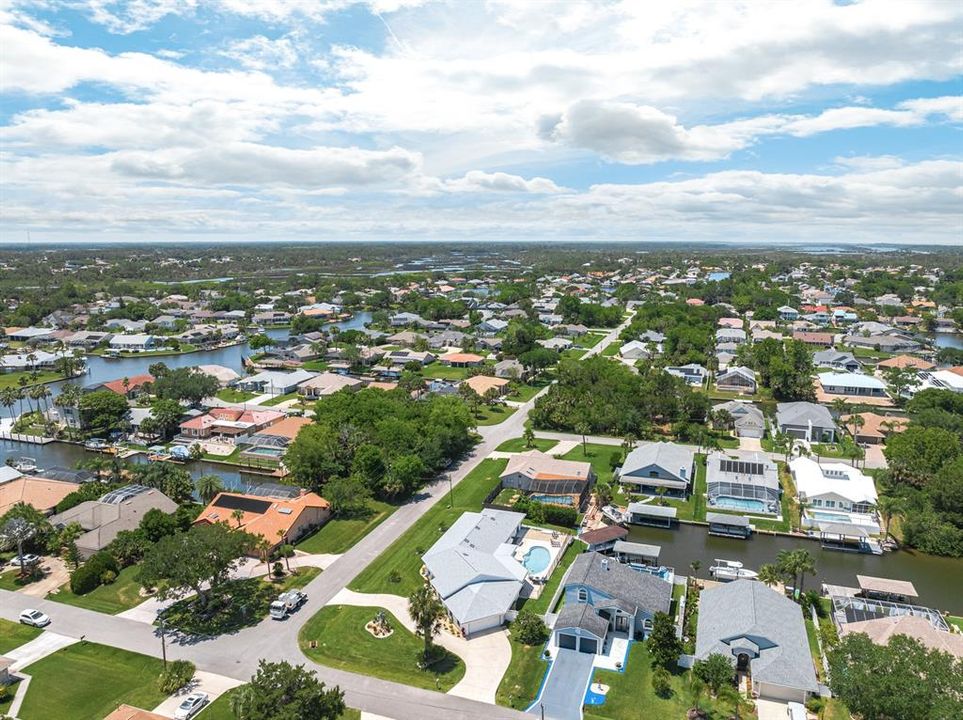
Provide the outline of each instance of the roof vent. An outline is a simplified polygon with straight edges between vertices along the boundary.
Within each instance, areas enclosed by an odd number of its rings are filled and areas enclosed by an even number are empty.
[[[610,569],[608,568],[609,562],[607,558],[602,558],[601,563],[602,568],[606,570]]]
[[[292,514],[292,509],[288,507],[279,507],[278,509],[278,513],[288,515]]]

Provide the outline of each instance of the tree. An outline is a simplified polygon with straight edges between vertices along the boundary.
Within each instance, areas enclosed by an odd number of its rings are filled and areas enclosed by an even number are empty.
[[[276,341],[264,334],[256,334],[248,340],[249,347],[253,350],[257,351],[274,345]]]
[[[902,499],[894,496],[886,495],[880,495],[877,499],[876,508],[883,522],[882,534],[884,539],[889,537],[889,529],[892,519],[902,511],[903,505]]]
[[[526,425],[526,426],[523,432],[523,440],[526,448],[531,448],[535,447],[535,435],[534,431],[530,425]]]
[[[303,427],[288,448],[284,456],[284,463],[297,481],[305,486],[318,490],[330,478],[343,473],[343,466],[339,460],[343,451],[338,434],[329,425],[316,424]]]
[[[674,667],[683,649],[682,644],[676,634],[676,629],[671,617],[665,613],[658,612],[654,615],[652,630],[648,639],[650,654],[654,664],[667,668]]]
[[[777,565],[773,563],[767,563],[760,566],[758,573],[758,580],[767,586],[771,587],[782,582],[783,576]]]
[[[139,484],[159,490],[179,505],[193,502],[194,486],[193,480],[189,472],[183,468],[170,463],[148,463],[133,465],[128,471]]]
[[[714,695],[718,696],[721,690],[732,682],[734,675],[734,668],[727,657],[719,653],[712,653],[703,660],[697,661],[693,667],[694,674],[704,682]]]
[[[200,404],[205,398],[214,396],[220,390],[220,384],[215,377],[199,371],[192,367],[184,367],[169,370],[166,374],[156,378],[152,387],[153,392],[156,397],[168,400],[185,401],[194,406]]]
[[[805,574],[816,574],[815,562],[809,551],[804,549],[783,550],[778,553],[777,560],[777,567],[782,574],[792,579],[795,595],[800,598],[803,590]]]
[[[236,507],[231,513],[231,517],[236,523],[239,530],[242,525],[242,521],[244,517],[244,511]]]
[[[614,496],[614,493],[612,487],[609,483],[602,482],[598,482],[595,487],[596,501],[597,506],[600,508],[611,504]]]
[[[665,699],[670,697],[672,693],[671,676],[668,670],[665,667],[659,666],[653,670],[652,675],[651,682],[653,690],[658,697]]]
[[[371,491],[361,478],[354,476],[332,478],[324,485],[324,496],[331,506],[332,513],[337,516],[346,517],[363,515],[368,509],[368,504],[371,498]]]
[[[224,523],[204,524],[191,527],[188,531],[163,537],[147,552],[141,567],[141,582],[146,587],[157,587],[159,598],[165,599],[193,591],[201,607],[206,607],[210,594],[216,594],[230,577],[230,572],[237,567],[239,560],[255,543],[255,538],[247,533],[231,529]]]
[[[883,376],[889,387],[897,403],[902,404],[906,399],[904,393],[917,387],[922,383],[916,369],[912,367],[890,367],[883,371]]]
[[[196,488],[199,495],[205,503],[209,503],[220,493],[224,491],[224,487],[220,477],[213,474],[205,474],[197,479]]]
[[[963,717],[963,662],[948,653],[928,649],[917,640],[903,635],[894,635],[886,645],[876,645],[863,633],[854,633],[846,636],[827,653],[829,668],[829,685],[833,692],[854,715],[866,720],[898,720],[947,719]]]
[[[0,547],[6,549],[16,547],[18,553],[21,577],[26,575],[26,566],[24,560],[24,544],[37,534],[37,527],[25,518],[19,517],[14,517],[7,520],[0,529]]]
[[[583,452],[583,455],[587,457],[587,453],[586,436],[591,430],[590,426],[585,421],[576,423],[575,432],[581,436]]]
[[[237,720],[336,720],[345,712],[344,693],[337,687],[327,689],[324,683],[318,680],[315,672],[306,670],[303,665],[293,665],[284,661],[274,663],[261,659],[257,672],[248,684],[241,687],[231,697],[230,708]]]
[[[409,614],[416,626],[416,634],[424,640],[424,664],[430,664],[433,637],[440,632],[442,621],[445,615],[445,608],[429,585],[424,584],[409,596],[408,603]]]
[[[684,693],[688,704],[690,708],[687,713],[689,720],[706,717],[706,712],[701,708],[706,691],[706,684],[692,672],[687,677],[684,686]]]
[[[76,569],[80,562],[80,556],[76,544],[76,540],[86,532],[80,524],[76,522],[71,522],[58,531],[49,545],[51,550],[59,554]]]
[[[532,610],[522,610],[518,615],[511,625],[511,631],[513,636],[520,642],[529,646],[534,646],[539,645],[547,639],[549,632],[541,617]]]
[[[159,434],[166,440],[178,430],[180,421],[183,414],[183,410],[179,403],[175,400],[163,399],[159,399],[152,402],[150,413],[150,418],[153,422],[152,429]]]
[[[84,393],[81,397],[78,405],[80,413],[82,427],[93,435],[102,436],[119,429],[126,425],[129,406],[126,398],[107,389]]]
[[[145,512],[138,527],[143,531],[145,539],[151,543],[155,543],[164,537],[174,534],[177,530],[177,523],[175,517],[164,512],[157,508],[153,508]]]
[[[959,436],[954,432],[938,427],[926,427],[912,422],[905,430],[888,438],[884,452],[894,480],[898,482],[906,482],[921,487],[946,463],[963,454]]]
[[[410,454],[400,456],[394,459],[388,469],[385,491],[390,495],[395,496],[410,493],[421,484],[426,470],[424,463],[417,455]]]

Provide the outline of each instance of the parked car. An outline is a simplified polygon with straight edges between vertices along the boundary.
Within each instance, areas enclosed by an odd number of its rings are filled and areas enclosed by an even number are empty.
[[[35,554],[27,553],[22,556],[23,565],[28,566],[32,566],[40,563],[41,557]],[[21,564],[21,556],[15,556],[10,560],[10,564],[19,567]]]
[[[277,600],[271,603],[270,608],[270,615],[272,619],[281,620],[287,617],[289,613],[293,611],[301,605],[307,600],[307,595],[299,590],[292,590],[279,595]]]
[[[189,720],[195,716],[209,701],[209,697],[207,693],[201,692],[194,692],[189,695],[183,700],[174,713],[175,720]]]
[[[51,619],[44,613],[35,609],[26,609],[19,615],[19,622],[23,624],[40,628],[48,625],[51,623]]]

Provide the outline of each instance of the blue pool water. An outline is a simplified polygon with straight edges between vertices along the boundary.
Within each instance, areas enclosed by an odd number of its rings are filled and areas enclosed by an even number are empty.
[[[523,558],[523,564],[530,574],[538,574],[546,570],[550,561],[550,553],[546,548],[539,546],[532,546]]]
[[[569,495],[533,495],[530,499],[537,502],[544,503],[562,505],[573,505],[573,497]]]
[[[849,516],[847,515],[837,513],[816,511],[806,511],[808,516],[818,521],[829,522],[849,522]]]
[[[755,512],[767,512],[766,504],[760,500],[748,498],[738,498],[723,496],[717,498],[714,506],[720,508],[737,510]]]

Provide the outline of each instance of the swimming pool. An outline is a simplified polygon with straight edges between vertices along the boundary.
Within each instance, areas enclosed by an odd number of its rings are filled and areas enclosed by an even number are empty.
[[[573,506],[573,496],[569,495],[532,495],[530,499],[537,502],[543,503]]]
[[[847,514],[817,511],[807,511],[807,515],[813,519],[824,522],[838,522],[847,523],[851,522],[850,516]]]
[[[531,547],[526,553],[523,558],[522,563],[528,572],[533,575],[537,575],[545,571],[548,567],[551,557],[550,553],[546,548],[537,545]]]
[[[747,498],[738,498],[726,496],[718,496],[714,503],[714,507],[752,512],[764,513],[768,512],[766,504],[762,500]]]

